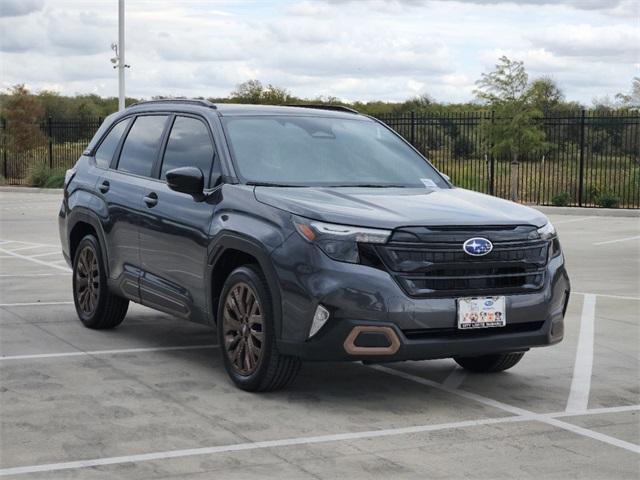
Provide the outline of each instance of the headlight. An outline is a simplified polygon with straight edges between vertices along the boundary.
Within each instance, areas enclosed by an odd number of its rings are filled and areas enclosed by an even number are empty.
[[[374,243],[381,244],[387,241],[391,233],[390,231],[377,229],[331,224],[310,220],[296,216],[293,220],[295,227],[299,234],[307,241],[315,244],[325,253],[330,257],[335,260],[353,263],[358,263],[359,259],[358,243]]]
[[[555,228],[550,221],[547,224],[537,230],[538,233],[541,239],[548,240],[556,236],[556,232]]]

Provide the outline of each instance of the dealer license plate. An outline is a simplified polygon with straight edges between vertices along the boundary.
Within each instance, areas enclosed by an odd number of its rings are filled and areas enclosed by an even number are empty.
[[[483,297],[461,298],[457,299],[458,309],[458,329],[468,329],[498,327],[502,327],[506,325],[506,302],[504,296],[494,296],[492,297]]]

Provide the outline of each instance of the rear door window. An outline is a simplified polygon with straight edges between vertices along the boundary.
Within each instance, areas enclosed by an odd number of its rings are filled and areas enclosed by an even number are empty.
[[[166,171],[181,167],[190,166],[199,168],[204,173],[205,183],[209,177],[214,156],[214,149],[207,126],[201,121],[195,118],[178,116],[175,120],[168,139],[160,174],[160,179],[166,179]]]
[[[136,118],[124,142],[117,169],[120,171],[131,173],[143,176],[151,176],[154,163],[157,157],[160,146],[162,136],[167,119],[167,115],[155,115],[153,116],[140,116]]]
[[[105,137],[96,151],[95,156],[96,164],[102,168],[108,168],[110,165],[121,138],[128,124],[129,118],[116,124]]]

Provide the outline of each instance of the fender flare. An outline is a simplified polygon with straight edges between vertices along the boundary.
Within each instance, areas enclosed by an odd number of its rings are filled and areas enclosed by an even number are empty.
[[[252,238],[237,232],[226,231],[219,234],[210,247],[208,256],[206,281],[207,289],[207,299],[209,308],[215,323],[218,312],[213,310],[213,287],[212,282],[217,263],[225,252],[230,249],[237,250],[252,256],[257,259],[259,265],[266,278],[272,296],[276,339],[281,339],[282,319],[282,297],[278,277],[269,253],[264,245]]]
[[[107,278],[109,277],[109,266],[107,245],[105,239],[105,237],[101,222],[95,213],[83,206],[76,206],[68,215],[68,220],[67,239],[69,247],[69,256],[71,257],[71,233],[78,223],[85,223],[90,225],[96,233],[98,242],[100,246],[106,272]],[[71,262],[73,263],[73,258],[71,258]]]

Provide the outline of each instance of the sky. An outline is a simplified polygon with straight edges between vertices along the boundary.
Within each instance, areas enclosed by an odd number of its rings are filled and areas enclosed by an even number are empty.
[[[126,0],[126,30],[127,96],[149,98],[156,95],[226,97],[240,83],[253,78],[282,87],[299,97],[334,96],[346,101],[402,101],[425,93],[441,102],[457,103],[473,100],[474,83],[482,73],[491,70],[501,55],[524,62],[531,78],[549,76],[559,84],[567,99],[589,104],[595,99],[630,91],[633,76],[640,76],[640,0],[300,0]],[[114,55],[109,46],[117,39],[117,0],[0,0],[0,89],[22,82],[34,91],[53,90],[66,95],[93,93],[103,96],[117,96],[117,74],[109,60]]]

